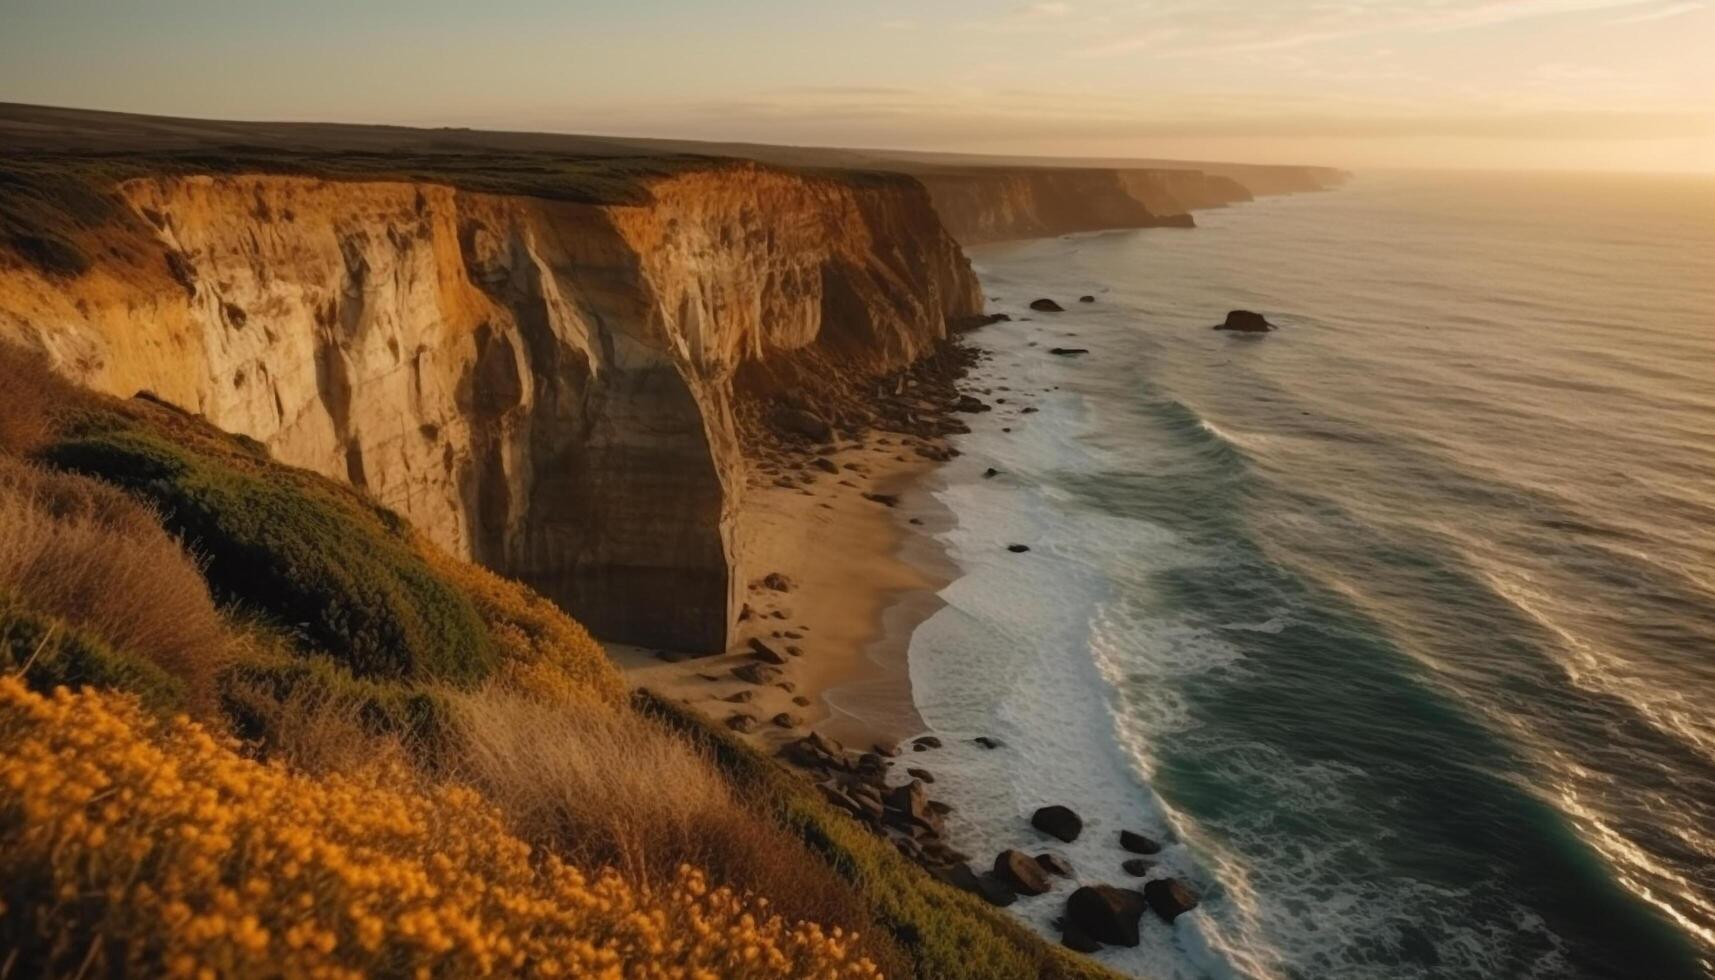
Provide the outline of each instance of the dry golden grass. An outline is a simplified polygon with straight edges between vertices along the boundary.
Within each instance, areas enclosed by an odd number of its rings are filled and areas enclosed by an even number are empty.
[[[208,707],[218,673],[228,661],[231,639],[196,563],[159,524],[155,514],[116,489],[90,478],[55,472],[0,455],[0,593],[31,612],[48,616],[101,641],[113,650],[149,661],[183,683],[195,706]]]
[[[523,836],[585,866],[616,866],[634,880],[669,882],[680,864],[695,865],[729,887],[767,896],[776,910],[789,917],[835,924],[868,936],[863,953],[886,967],[898,962],[899,952],[875,927],[852,889],[770,817],[741,803],[709,755],[662,725],[630,709],[584,699],[568,702],[523,695],[492,685],[483,691],[452,697],[458,772],[506,814],[511,825]]]
[[[21,454],[35,449],[50,437],[58,413],[83,401],[81,389],[51,372],[41,355],[9,343],[0,342],[0,392],[4,392],[4,408],[0,410],[0,451]]]
[[[8,675],[0,682],[0,872],[0,972],[16,976],[454,976],[511,975],[637,977],[874,977],[875,966],[854,954],[854,938],[838,930],[781,918],[763,902],[712,886],[699,870],[683,866],[664,886],[644,887],[611,870],[587,873],[510,835],[499,813],[469,789],[427,782],[385,762],[350,774],[313,778],[276,764],[257,763],[189,719],[162,720],[143,713],[130,698],[94,691],[39,696]]]

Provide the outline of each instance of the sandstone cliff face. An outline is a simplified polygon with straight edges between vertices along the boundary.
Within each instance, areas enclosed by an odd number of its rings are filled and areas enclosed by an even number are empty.
[[[648,204],[595,206],[466,193],[438,184],[333,182],[276,176],[146,178],[121,190],[138,220],[109,231],[108,258],[71,282],[48,278],[19,262],[0,269],[0,336],[46,350],[65,373],[122,397],[144,389],[266,443],[279,459],[352,481],[407,516],[445,547],[533,584],[607,638],[679,649],[722,649],[745,570],[735,567],[732,524],[745,467],[735,424],[734,376],[765,392],[771,363],[814,363],[859,373],[898,369],[945,335],[945,321],[981,310],[976,280],[918,184],[904,179],[824,180],[734,162],[657,180]]]
[[[1138,228],[1181,223],[1181,219],[1154,212],[1127,190],[1117,171],[1097,169],[1037,169],[1019,168],[924,173],[919,175],[947,227],[963,245],[1116,228]]]

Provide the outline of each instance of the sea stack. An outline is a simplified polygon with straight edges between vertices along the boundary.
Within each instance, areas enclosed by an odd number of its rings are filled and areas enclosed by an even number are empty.
[[[1278,329],[1259,313],[1247,310],[1232,310],[1227,314],[1224,322],[1215,326],[1213,329],[1252,333],[1264,333]]]

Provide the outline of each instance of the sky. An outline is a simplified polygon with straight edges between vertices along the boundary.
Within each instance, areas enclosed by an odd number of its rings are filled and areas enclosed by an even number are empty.
[[[660,0],[296,0],[0,0],[0,100],[198,117],[440,125],[798,144],[1072,156],[1145,157],[1387,167],[1715,172],[1715,0],[1068,0],[1064,2],[731,0],[698,4]]]

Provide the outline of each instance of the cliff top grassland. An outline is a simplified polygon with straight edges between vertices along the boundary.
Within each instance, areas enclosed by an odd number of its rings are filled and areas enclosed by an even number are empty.
[[[274,462],[260,446],[145,396],[122,401],[73,387],[16,348],[0,350],[0,670],[0,975],[401,975],[1097,977],[1102,968],[1049,946],[976,899],[935,882],[780,768],[663,702],[632,699],[588,632],[528,589],[448,556],[356,489]]]

